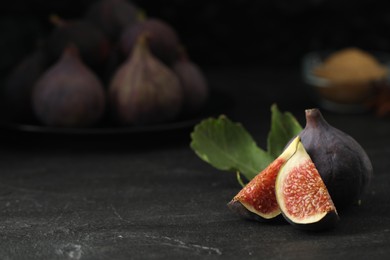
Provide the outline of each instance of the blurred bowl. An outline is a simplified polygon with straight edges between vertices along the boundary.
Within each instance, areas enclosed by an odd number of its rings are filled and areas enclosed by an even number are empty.
[[[318,76],[314,73],[316,69],[323,65],[327,58],[335,52],[329,51],[321,51],[317,52],[310,52],[303,57],[302,64],[302,74],[303,80],[310,94],[314,100],[320,107],[329,111],[343,113],[357,113],[366,111],[370,108],[367,104],[374,98],[376,88],[389,84],[389,73],[382,77],[368,80],[362,80],[351,78],[350,80],[338,81],[332,80],[328,78]],[[390,65],[390,54],[378,52],[367,52],[381,64],[384,68],[388,69]]]

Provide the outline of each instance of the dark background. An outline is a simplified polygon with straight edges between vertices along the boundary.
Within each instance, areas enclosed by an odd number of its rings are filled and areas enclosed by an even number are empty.
[[[377,51],[390,51],[390,11],[386,4],[387,0],[360,0],[356,1],[338,0],[270,0],[266,1],[246,0],[227,0],[223,1],[209,0],[186,1],[174,0],[133,0],[136,4],[144,10],[148,16],[159,17],[171,24],[177,31],[193,59],[204,67],[228,66],[232,65],[297,66],[305,53],[312,50],[329,49],[336,49],[349,46],[354,46]],[[1,7],[0,28],[1,32],[0,47],[0,69],[3,74],[14,64],[32,49],[37,38],[44,38],[52,28],[47,18],[50,14],[55,13],[65,18],[81,17],[92,0],[14,0]]]
[[[234,174],[222,172],[201,161],[189,147],[191,127],[147,133],[117,132],[113,134],[83,132],[76,134],[56,132],[50,134],[41,128],[36,132],[0,129],[0,259],[215,259],[221,255],[226,259],[387,259],[390,253],[389,153],[390,141],[390,120],[368,114],[342,115],[323,110],[324,117],[330,124],[354,137],[368,153],[374,167],[374,177],[361,206],[354,206],[348,211],[340,213],[341,219],[339,226],[329,232],[311,233],[300,232],[284,222],[279,224],[266,224],[244,221],[228,211],[226,204],[240,189]],[[299,70],[302,56],[311,50],[334,49],[352,46],[373,50],[390,52],[390,13],[385,0],[277,0],[259,1],[217,0],[177,1],[144,0],[135,2],[150,16],[158,17],[170,23],[177,31],[193,59],[206,70],[210,86],[234,98],[229,107],[220,107],[233,121],[240,122],[250,132],[261,147],[266,148],[266,138],[270,125],[270,104],[276,102],[282,111],[291,111],[304,126],[304,109],[313,105],[303,90]],[[37,38],[45,38],[52,28],[47,17],[54,12],[65,18],[79,18],[93,0],[11,0],[0,7],[0,76],[4,76],[20,60],[33,49]]]

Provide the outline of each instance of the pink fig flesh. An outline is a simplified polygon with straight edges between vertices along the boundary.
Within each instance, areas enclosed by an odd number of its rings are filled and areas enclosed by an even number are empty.
[[[310,157],[305,150],[301,142],[299,142],[297,150],[281,169],[276,179],[275,191],[278,204],[283,215],[287,221],[298,227],[303,229],[314,230],[330,228],[334,227],[338,220],[338,216],[336,208],[328,191],[319,173]]]
[[[276,199],[275,192],[275,181],[281,168],[294,153],[295,152],[298,138],[295,139],[279,157],[275,159],[272,163],[257,175],[233,198],[231,202],[228,203],[228,207],[234,212],[244,218],[252,219],[262,221],[266,221],[274,218],[280,214],[281,212]]]

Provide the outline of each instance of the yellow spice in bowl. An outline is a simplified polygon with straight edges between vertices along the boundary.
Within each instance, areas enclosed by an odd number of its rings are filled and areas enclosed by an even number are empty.
[[[320,93],[325,97],[333,101],[344,103],[354,103],[361,102],[368,97],[369,97],[372,89],[373,82],[384,80],[388,73],[388,69],[382,65],[370,54],[357,48],[347,48],[334,53],[324,60],[324,62],[318,67],[314,69],[314,75],[325,79],[330,83],[325,87],[319,88]]]

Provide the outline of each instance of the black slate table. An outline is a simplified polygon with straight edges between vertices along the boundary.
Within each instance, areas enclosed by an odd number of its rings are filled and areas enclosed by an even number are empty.
[[[340,213],[341,221],[336,228],[325,232],[313,233],[300,231],[285,223],[265,224],[243,220],[234,215],[227,209],[226,204],[240,189],[234,174],[216,170],[199,159],[189,147],[191,127],[148,134],[56,134],[34,133],[2,129],[0,135],[0,259],[242,259],[389,259],[390,248],[390,119],[378,119],[371,114],[342,115],[323,111],[324,116],[329,123],[353,136],[365,148],[373,163],[375,174],[361,205]],[[207,70],[210,86],[226,93],[233,99],[231,105],[221,111],[236,121],[241,122],[254,137],[260,146],[265,146],[270,117],[269,107],[275,101],[282,110],[290,110],[304,125],[304,109],[314,106],[300,80],[299,71],[295,69],[277,69],[251,68],[229,69]]]

